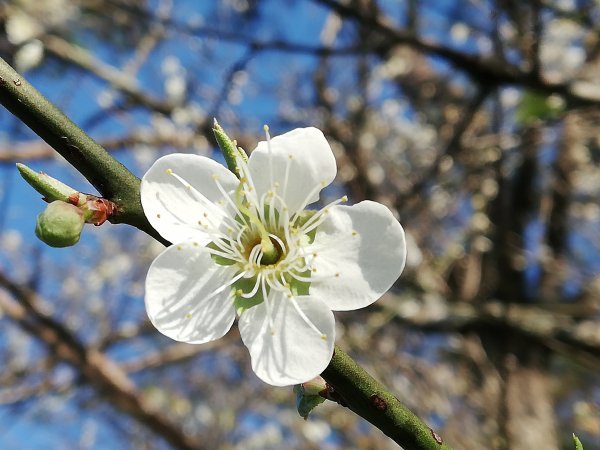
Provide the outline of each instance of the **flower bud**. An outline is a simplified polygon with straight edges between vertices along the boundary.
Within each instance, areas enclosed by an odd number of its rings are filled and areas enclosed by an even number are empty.
[[[226,161],[227,165],[231,172],[235,174],[239,178],[238,158],[242,158],[245,163],[249,160],[245,152],[227,135],[222,127],[218,123],[216,119],[214,119],[213,131],[218,145],[221,150]]]
[[[318,376],[300,385],[302,389],[303,394],[308,395],[318,395],[327,389],[327,384],[325,380],[320,376]]]
[[[52,247],[66,247],[74,245],[79,241],[81,232],[85,222],[82,211],[74,205],[60,201],[54,201],[47,206],[45,211],[38,215],[35,232],[37,237],[42,241]]]
[[[296,404],[297,410],[300,416],[306,419],[312,410],[317,406],[325,401],[325,398],[320,394],[327,389],[327,384],[323,378],[318,376],[313,379],[299,385],[294,386],[294,392],[296,395]]]

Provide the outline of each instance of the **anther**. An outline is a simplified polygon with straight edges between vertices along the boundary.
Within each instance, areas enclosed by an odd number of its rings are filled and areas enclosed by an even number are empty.
[[[166,173],[170,175],[174,174],[173,173],[172,169],[169,168],[165,170]]]

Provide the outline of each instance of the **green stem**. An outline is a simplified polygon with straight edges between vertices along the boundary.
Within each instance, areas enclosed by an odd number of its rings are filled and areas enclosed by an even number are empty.
[[[64,157],[92,183],[104,197],[117,204],[118,212],[112,218],[114,222],[125,223],[136,227],[168,245],[148,223],[141,206],[139,190],[140,180],[131,173],[71,121],[0,58],[0,102]],[[385,388],[374,379],[349,356],[337,347],[334,356],[322,375],[349,408],[376,426],[396,442],[408,450],[451,450],[433,431]]]
[[[13,69],[10,65],[0,58],[0,101],[8,110],[22,121],[60,154],[84,176],[104,197],[117,205],[117,212],[110,218],[113,223],[124,223],[134,226],[161,241],[166,243],[150,225],[143,212],[139,194],[140,180],[76,125]]]
[[[443,442],[442,438],[422,421],[392,394],[361,367],[346,353],[336,346],[334,355],[329,365],[322,374],[323,378],[331,385],[346,405],[350,409],[380,429],[389,437],[405,449],[416,450],[452,450],[449,446]]]

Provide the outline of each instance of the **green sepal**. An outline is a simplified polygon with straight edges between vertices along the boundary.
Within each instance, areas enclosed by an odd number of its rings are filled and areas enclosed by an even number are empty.
[[[296,279],[289,276],[285,277],[287,282],[289,283],[291,292],[295,296],[308,295],[311,282],[301,281]],[[300,274],[300,275],[304,277],[310,277],[311,272],[308,270]]]
[[[260,304],[264,301],[262,290],[258,289],[257,293],[251,298],[245,298],[237,294],[240,290],[244,293],[250,292],[254,287],[256,283],[256,277],[252,278],[242,278],[234,283],[232,287],[234,294],[234,307],[238,315],[240,315],[245,311]]]
[[[230,171],[234,173],[240,179],[240,174],[236,158],[241,157],[246,163],[248,159],[244,151],[239,147],[237,147],[236,143],[231,139],[229,137],[215,119],[214,121],[213,130],[217,143],[222,152],[228,167]]]
[[[575,450],[584,450],[583,446],[581,442],[577,436],[573,433],[573,438],[575,446]]]
[[[307,222],[315,215],[317,211],[311,210],[306,210],[299,214],[294,223],[294,228],[300,228]],[[314,241],[318,226],[307,233],[305,236],[308,237],[308,244],[310,244]]]
[[[79,206],[86,202],[86,196],[77,191],[69,186],[50,176],[41,172],[37,172],[25,165],[20,163],[16,163],[17,168],[24,180],[34,188],[38,192],[43,195],[46,201],[50,202],[58,200]]]
[[[215,262],[217,264],[223,266],[229,266],[235,264],[235,261],[229,259],[222,256],[213,254],[211,252],[211,257]],[[213,242],[210,242],[206,247],[211,249],[214,250],[218,251],[220,250],[218,246]]]
[[[296,385],[293,390],[296,395],[296,407],[298,412],[300,416],[306,420],[311,412],[320,404],[324,402],[326,399],[319,395],[307,395],[303,389],[302,385]]]

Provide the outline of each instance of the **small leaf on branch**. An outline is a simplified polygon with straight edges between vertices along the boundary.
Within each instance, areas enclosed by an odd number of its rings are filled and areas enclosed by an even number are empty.
[[[213,131],[218,145],[222,152],[227,164],[229,170],[235,174],[239,178],[238,158],[242,158],[242,162],[247,162],[248,158],[245,152],[239,147],[237,147],[236,142],[227,135],[215,118],[214,122]]]
[[[575,446],[575,450],[584,450],[583,446],[581,442],[577,436],[573,433],[573,438]]]
[[[49,203],[58,200],[78,206],[82,205],[86,200],[85,196],[69,186],[50,176],[44,173],[35,171],[23,164],[17,163],[16,165],[23,179],[37,191],[44,196],[45,201]]]

